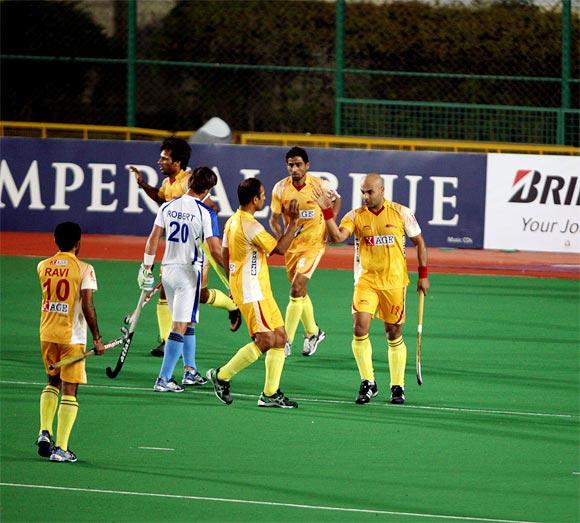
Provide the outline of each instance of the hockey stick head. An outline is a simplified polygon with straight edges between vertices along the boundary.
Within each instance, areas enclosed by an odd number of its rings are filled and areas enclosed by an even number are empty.
[[[417,382],[419,386],[423,383],[421,363],[421,335],[419,332],[417,335],[416,362],[416,376]]]

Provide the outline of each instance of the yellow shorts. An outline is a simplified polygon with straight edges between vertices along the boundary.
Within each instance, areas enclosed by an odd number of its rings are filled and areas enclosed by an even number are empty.
[[[355,285],[353,298],[352,309],[353,314],[357,312],[365,312],[369,313],[374,317],[376,311],[378,317],[386,323],[400,325],[404,324],[405,320],[405,310],[406,288],[388,289],[374,289],[365,285]]]
[[[87,382],[84,359],[57,369],[49,370],[49,365],[66,358],[78,355],[83,354],[85,350],[85,345],[81,344],[62,344],[51,342],[41,341],[41,352],[47,375],[52,376],[60,375],[61,380],[66,382],[73,383],[83,384]]]
[[[287,252],[285,256],[285,263],[289,280],[291,283],[297,272],[308,278],[311,278],[319,263],[326,249],[314,249],[310,251]]]
[[[241,304],[239,308],[248,328],[250,336],[254,336],[256,333],[272,331],[285,325],[280,311],[276,302],[272,297],[261,301]]]

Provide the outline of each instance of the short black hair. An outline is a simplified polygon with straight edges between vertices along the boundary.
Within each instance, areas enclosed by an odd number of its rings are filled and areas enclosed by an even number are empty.
[[[160,150],[170,150],[172,161],[179,161],[182,169],[186,168],[189,162],[191,154],[191,148],[189,144],[184,140],[180,138],[174,137],[169,137],[163,141]]]
[[[54,234],[54,238],[57,245],[61,251],[66,252],[72,250],[81,238],[81,228],[79,224],[72,222],[62,222],[55,227]]]
[[[260,197],[260,193],[263,186],[262,182],[258,179],[254,177],[251,177],[246,179],[240,183],[237,190],[238,198],[240,205],[246,205],[250,203],[254,197]]]
[[[205,166],[201,166],[194,169],[190,176],[188,183],[188,188],[192,190],[197,194],[200,194],[207,190],[212,189],[217,183],[217,176],[213,170]]]
[[[305,163],[309,163],[308,154],[303,148],[295,146],[296,147],[293,147],[287,152],[285,158],[287,159],[292,158],[297,156],[302,158]]]

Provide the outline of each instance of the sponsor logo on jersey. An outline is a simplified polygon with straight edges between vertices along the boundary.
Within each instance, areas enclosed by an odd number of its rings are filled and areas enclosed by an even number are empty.
[[[51,265],[66,266],[68,265],[68,260],[60,259],[56,259],[51,261]]]
[[[573,177],[565,178],[561,176],[544,174],[536,170],[527,170],[523,169],[516,172],[512,185],[512,187],[518,186],[518,188],[508,201],[514,203],[527,203],[536,202],[540,204],[567,205],[580,205],[580,184],[578,184],[578,177]]]
[[[253,277],[257,275],[257,265],[258,267],[257,258],[257,251],[253,251],[251,256],[250,273]]]
[[[377,235],[375,236],[366,236],[363,238],[366,245],[371,247],[378,246],[389,246],[395,244],[395,235]]]
[[[311,219],[315,217],[315,210],[300,210],[299,213],[299,218],[304,219]]]
[[[56,302],[44,301],[42,305],[42,311],[44,312],[64,314],[68,314],[69,310],[69,304],[65,302]]]

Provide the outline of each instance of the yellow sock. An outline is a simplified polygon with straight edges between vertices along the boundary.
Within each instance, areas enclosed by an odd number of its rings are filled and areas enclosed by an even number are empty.
[[[255,343],[253,341],[239,349],[235,355],[230,360],[227,364],[221,367],[217,377],[221,380],[230,381],[236,374],[256,361],[260,357],[261,352]]]
[[[368,334],[364,336],[353,336],[352,345],[352,349],[357,365],[361,379],[364,380],[374,381],[374,371],[372,361],[372,347]]]
[[[159,332],[160,339],[163,341],[166,341],[168,337],[171,330],[172,324],[172,317],[171,312],[169,308],[167,300],[162,300],[160,299],[157,304],[157,309],[156,307]]]
[[[294,339],[298,325],[302,316],[304,301],[304,297],[290,297],[290,300],[288,304],[286,309],[285,322],[285,327],[287,335],[288,341],[292,342]]]
[[[224,293],[218,289],[208,289],[210,295],[208,301],[205,303],[214,307],[219,308],[225,309],[229,311],[232,311],[238,308],[234,301],[228,296]]]
[[[52,436],[53,432],[53,422],[57,409],[58,405],[59,389],[48,384],[43,390],[40,396],[40,431],[47,430]]]
[[[58,424],[56,438],[56,446],[57,446],[64,450],[68,450],[68,444],[69,438],[77,416],[79,406],[75,396],[64,395],[62,396],[58,415]]]
[[[404,388],[405,371],[407,355],[407,348],[401,335],[400,337],[394,340],[388,340],[388,360],[390,375],[390,386],[399,385]]]
[[[284,348],[272,348],[266,352],[265,363],[266,374],[265,379],[264,394],[267,396],[271,396],[277,392],[279,388],[280,380],[285,361]]]
[[[311,336],[318,333],[318,326],[315,322],[313,305],[308,294],[303,299],[303,309],[301,317],[301,320],[307,335]]]

